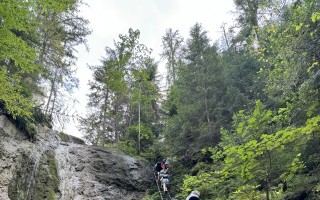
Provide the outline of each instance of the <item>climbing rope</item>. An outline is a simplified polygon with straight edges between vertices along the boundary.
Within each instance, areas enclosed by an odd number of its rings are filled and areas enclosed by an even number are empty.
[[[163,200],[163,198],[161,194],[160,188],[157,180],[156,174],[154,172],[154,177],[157,187],[161,200]]]

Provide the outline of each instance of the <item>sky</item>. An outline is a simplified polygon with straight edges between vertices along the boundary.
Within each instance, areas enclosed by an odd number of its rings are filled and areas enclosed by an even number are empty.
[[[221,37],[221,25],[224,23],[229,24],[233,23],[233,16],[231,12],[234,8],[233,0],[83,0],[87,5],[80,7],[80,13],[84,18],[89,20],[89,28],[93,31],[87,38],[88,52],[83,45],[78,47],[77,76],[79,80],[79,89],[76,89],[73,95],[79,102],[76,106],[76,110],[80,115],[84,117],[86,113],[87,95],[89,92],[88,82],[92,77],[88,65],[100,65],[102,59],[105,55],[105,47],[113,47],[114,40],[119,41],[119,34],[127,34],[129,29],[140,29],[140,44],[144,44],[149,48],[153,49],[152,56],[157,61],[161,60],[159,55],[162,50],[162,43],[161,38],[165,35],[166,29],[171,28],[173,31],[178,30],[181,36],[186,40],[189,36],[190,28],[196,23],[200,23],[207,32],[207,36],[214,42]],[[77,122],[70,122],[64,130],[67,134],[82,137],[82,135],[76,128]],[[159,62],[159,74],[165,77],[165,61]]]

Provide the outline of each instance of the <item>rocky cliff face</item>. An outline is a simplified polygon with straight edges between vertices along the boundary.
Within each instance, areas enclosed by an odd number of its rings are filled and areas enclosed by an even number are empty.
[[[109,200],[127,200],[142,199],[148,189],[152,183],[152,174],[150,166],[146,161],[128,156],[121,152],[100,147],[96,147],[85,145],[83,141],[77,138],[56,132],[41,126],[36,127],[38,134],[34,143],[26,139],[25,134],[21,132],[9,121],[4,116],[0,116],[0,200],[10,200],[41,200],[45,199],[60,200],[98,200],[102,199]]]

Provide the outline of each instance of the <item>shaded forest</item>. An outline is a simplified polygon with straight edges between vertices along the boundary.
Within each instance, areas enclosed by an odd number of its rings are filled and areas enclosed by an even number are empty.
[[[213,42],[200,22],[191,27],[188,38],[184,38],[174,28],[168,28],[162,39],[162,57],[166,62],[166,91],[161,91],[159,86],[162,81],[158,75],[159,62],[151,56],[151,49],[139,42],[140,31],[131,29],[114,40],[114,45],[105,49],[105,54],[99,66],[89,66],[93,73],[90,89],[87,116],[79,118],[84,139],[90,144],[120,149],[131,155],[143,157],[154,163],[167,157],[170,161],[171,186],[170,192],[178,198],[185,198],[190,191],[196,189],[201,192],[201,199],[320,199],[320,81],[319,49],[320,33],[320,3],[315,0],[284,1],[280,0],[234,0],[236,7],[236,24],[221,25],[221,39]],[[65,0],[57,2],[53,0],[7,1],[0,1],[0,112],[13,120],[33,139],[35,132],[35,124],[41,123],[50,126],[59,119],[63,121],[69,112],[65,94],[78,86],[78,81],[75,76],[75,46],[86,45],[86,36],[91,32],[88,28],[88,21],[79,16],[80,0]],[[151,192],[147,200],[158,199],[157,194]]]

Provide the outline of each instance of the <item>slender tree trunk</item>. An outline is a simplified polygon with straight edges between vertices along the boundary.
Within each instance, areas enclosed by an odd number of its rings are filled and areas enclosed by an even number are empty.
[[[208,103],[207,92],[207,88],[205,88],[205,102],[206,116],[207,122],[209,127],[210,121],[209,108]]]
[[[106,139],[106,125],[107,127],[106,123],[107,124],[106,122],[107,118],[106,120],[107,116],[107,104],[108,100],[109,90],[107,90],[104,101],[104,105],[103,116],[103,134],[102,132],[103,136],[103,143],[105,143]]]
[[[58,91],[54,90],[53,95],[52,107],[50,113],[48,114],[52,117],[55,107],[56,103],[55,105],[57,96],[57,92]]]
[[[115,108],[114,107],[115,111],[115,121],[114,125],[115,137],[115,142],[118,143],[119,143],[120,139],[118,128],[118,105],[117,105],[118,103],[116,99]]]
[[[227,49],[228,51],[230,47],[226,32],[225,27],[225,25],[222,25],[223,34],[224,36],[227,47]]]
[[[49,107],[53,94],[56,89],[55,88],[55,84],[57,77],[57,71],[55,71],[55,73],[54,77],[50,82],[51,84],[50,91],[47,103],[45,110],[45,114],[48,115],[49,113],[48,114],[49,110]],[[51,112],[50,116],[52,114]]]
[[[140,108],[141,104],[139,101],[139,120],[138,118],[139,122],[139,126],[138,141],[138,155],[140,155],[140,136],[141,132],[140,123],[140,116],[141,106]]]
[[[141,129],[140,125],[141,127],[141,120],[140,122],[141,116],[141,93],[140,95],[141,91],[141,86],[139,89],[139,99],[138,112],[139,112],[138,116],[139,114],[138,119],[138,124],[139,128],[138,135],[138,155],[140,155],[140,147],[141,149],[140,145],[141,147],[140,141]]]
[[[54,85],[52,84],[53,80],[52,82],[51,80],[51,87],[49,95],[45,109],[45,114],[48,115],[48,111],[50,102],[52,97],[53,92],[54,88],[53,90]]]
[[[266,200],[270,200],[269,187],[269,181],[267,177],[266,182]]]
[[[205,78],[207,73],[208,73],[208,67],[206,64],[203,71],[204,90],[205,106],[206,117],[208,129],[209,132],[211,128],[210,125],[210,120],[211,122],[210,117],[209,110],[208,101],[207,90],[208,92],[207,82],[206,84],[207,79]]]
[[[269,193],[271,186],[270,180],[271,174],[271,169],[272,165],[271,158],[271,152],[267,150],[267,154],[269,162],[268,164],[269,166],[268,165],[266,172],[267,170],[266,185],[266,197],[267,199],[265,200],[270,200],[270,191]]]
[[[172,77],[172,81],[171,85],[175,82],[176,78],[175,62],[175,58],[174,60],[175,55],[175,51],[173,47],[172,40],[170,44],[171,54],[171,63]]]

